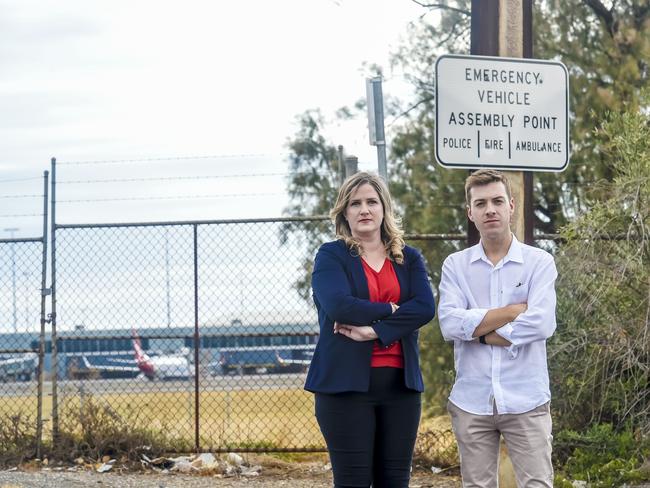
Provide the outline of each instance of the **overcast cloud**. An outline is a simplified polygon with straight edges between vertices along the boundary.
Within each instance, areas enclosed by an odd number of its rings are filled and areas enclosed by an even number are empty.
[[[409,0],[299,0],[227,2],[203,1],[84,1],[0,0],[0,196],[39,194],[43,185],[38,179],[6,183],[8,179],[40,177],[54,155],[60,162],[160,158],[194,155],[236,155],[230,158],[102,165],[61,165],[56,172],[61,185],[57,190],[60,200],[88,200],[60,204],[59,222],[124,221],[264,217],[280,215],[286,201],[284,176],[231,176],[287,173],[286,140],[296,132],[295,116],[307,109],[320,108],[327,115],[365,95],[364,61],[388,67],[388,55],[408,27],[423,11]],[[17,226],[20,235],[35,235],[41,229],[37,216],[7,217],[3,215],[39,213],[39,198],[0,199],[0,229]],[[368,166],[375,163],[375,149],[369,146],[365,120],[333,128],[332,136]],[[206,176],[197,180],[106,183],[63,183],[73,181],[176,176]],[[384,93],[402,89],[398,76],[385,82]],[[88,201],[115,197],[153,199],[116,202]],[[173,198],[191,194],[194,199]]]

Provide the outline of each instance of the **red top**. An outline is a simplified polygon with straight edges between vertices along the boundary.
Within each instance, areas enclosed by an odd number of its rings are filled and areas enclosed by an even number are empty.
[[[371,302],[398,303],[400,296],[400,286],[391,261],[386,259],[380,271],[376,271],[361,258],[364,271],[368,283],[369,297]],[[371,360],[371,367],[386,367],[403,368],[404,364],[401,343],[397,341],[387,347],[380,346],[379,341],[375,341],[373,345],[373,350]]]

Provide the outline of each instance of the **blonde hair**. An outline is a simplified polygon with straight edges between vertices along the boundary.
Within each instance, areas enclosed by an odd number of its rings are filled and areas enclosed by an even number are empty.
[[[365,184],[371,185],[378,195],[384,212],[380,230],[381,239],[385,247],[388,258],[401,265],[404,260],[403,249],[405,245],[400,219],[394,213],[392,200],[387,185],[378,175],[366,172],[359,172],[347,178],[340,187],[335,204],[330,212],[330,216],[335,224],[336,237],[345,241],[350,249],[361,255],[362,251],[361,243],[353,236],[349,225],[345,217],[345,213],[354,192],[361,186]]]
[[[492,169],[481,169],[467,176],[465,183],[465,191],[466,203],[468,207],[471,206],[471,198],[470,194],[471,188],[478,186],[484,186],[494,182],[500,182],[504,185],[508,199],[511,199],[512,194],[509,180],[504,174],[499,171]]]

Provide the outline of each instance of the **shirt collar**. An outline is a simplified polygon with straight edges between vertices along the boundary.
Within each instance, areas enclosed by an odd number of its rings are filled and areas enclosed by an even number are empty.
[[[521,243],[517,239],[513,233],[511,244],[507,253],[501,261],[502,266],[503,265],[510,261],[521,263],[524,263]],[[487,257],[481,242],[480,242],[471,248],[470,262],[472,263],[478,260],[482,260],[487,263],[492,264]]]

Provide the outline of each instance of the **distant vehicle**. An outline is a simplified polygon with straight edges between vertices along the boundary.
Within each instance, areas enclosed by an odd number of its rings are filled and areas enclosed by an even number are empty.
[[[24,353],[26,354],[14,355],[0,355],[0,382],[23,381],[31,381],[36,375],[37,363],[38,357],[36,353]]]
[[[135,361],[137,366],[143,375],[148,379],[152,381],[156,379],[164,380],[175,379],[187,379],[193,376],[189,360],[184,354],[150,356],[142,349],[140,339],[134,329],[132,339],[135,356]]]
[[[309,345],[273,346],[233,347],[219,349],[219,361],[211,364],[211,373],[216,374],[254,374],[277,373],[293,373],[306,371],[310,363],[316,345]]]

